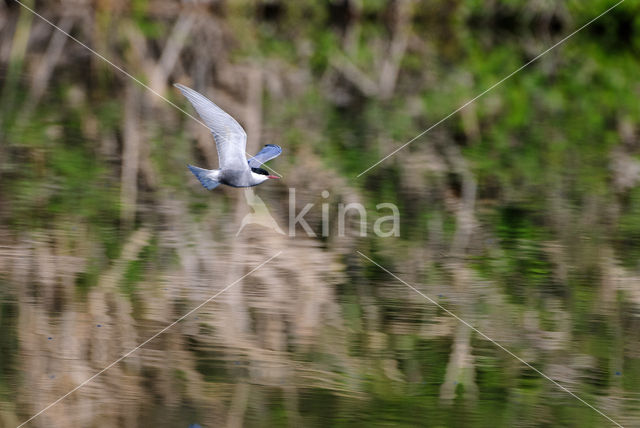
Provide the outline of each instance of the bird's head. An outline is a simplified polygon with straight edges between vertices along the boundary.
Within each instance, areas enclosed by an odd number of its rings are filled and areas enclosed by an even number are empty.
[[[277,179],[281,178],[279,176],[271,175],[270,176],[269,172],[264,169],[260,168],[251,168],[252,172],[254,172],[254,173],[266,176],[269,179]]]

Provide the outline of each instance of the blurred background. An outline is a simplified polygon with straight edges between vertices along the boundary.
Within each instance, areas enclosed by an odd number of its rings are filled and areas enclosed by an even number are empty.
[[[395,426],[458,427],[599,427],[613,424],[355,253],[360,251],[404,279],[624,426],[640,426],[640,7],[628,0],[548,54],[364,175],[359,173],[614,4],[610,1],[480,0],[191,0],[23,0],[25,4],[191,114],[195,111],[171,84],[177,81],[204,93],[240,121],[248,133],[248,152],[253,154],[264,144],[280,144],[285,152],[269,165],[283,176],[253,190],[285,234],[258,223],[241,227],[251,194],[224,186],[207,193],[184,166],[217,167],[217,155],[212,137],[205,128],[12,0],[0,2],[0,426],[13,428],[280,250],[278,257],[26,425],[36,427]],[[400,237],[378,237],[371,229],[383,201],[399,206]],[[368,235],[361,236],[358,215],[348,217],[346,236],[337,236],[337,204],[355,202],[367,207]],[[295,213],[314,203],[305,218],[317,235],[311,238],[299,226],[295,237],[289,236],[289,188],[296,188]],[[329,206],[330,234],[322,236],[322,202]]]

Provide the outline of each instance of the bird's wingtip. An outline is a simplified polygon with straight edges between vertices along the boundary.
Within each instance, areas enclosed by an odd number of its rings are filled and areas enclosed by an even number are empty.
[[[282,148],[279,145],[275,144],[266,144],[265,147],[270,147],[278,151],[278,153],[280,153],[282,152]]]

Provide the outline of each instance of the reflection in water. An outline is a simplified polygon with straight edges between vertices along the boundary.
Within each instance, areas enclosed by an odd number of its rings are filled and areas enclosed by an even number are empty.
[[[357,174],[480,91],[569,30],[602,12],[599,2],[337,2],[297,1],[207,2],[78,0],[74,2],[32,2],[39,11],[178,104],[169,82],[186,82],[210,96],[241,122],[248,133],[247,152],[256,153],[263,144],[278,143],[287,149],[274,165],[284,178],[247,191],[221,187],[206,193],[183,165],[193,161],[214,168],[218,158],[209,131],[111,68],[14,2],[0,2],[0,426],[15,427],[108,366],[107,370],[27,424],[36,427],[386,426],[475,427],[606,426],[608,421],[357,254],[361,251],[623,425],[640,427],[640,171],[637,115],[637,55],[632,55],[633,2],[625,2],[598,27],[582,33],[504,85],[356,180]],[[400,237],[375,235],[375,220],[390,213],[376,208],[387,201],[400,208]],[[112,363],[280,251],[280,255],[112,367]],[[362,234],[357,211],[350,212],[342,236],[339,205],[366,208],[367,223]],[[290,213],[299,213],[312,204],[304,218],[315,237],[300,226],[291,231]]]
[[[235,223],[224,216],[205,217],[200,221],[187,221],[184,203],[174,200],[163,203],[163,227],[141,226],[123,241],[118,257],[91,280],[87,279],[97,249],[79,230],[57,229],[11,240],[5,233],[0,265],[3,284],[2,317],[3,385],[5,396],[2,413],[5,426],[17,425],[19,418],[46,406],[275,253],[283,254],[32,421],[32,426],[172,426],[315,425],[331,423],[366,423],[421,424],[426,417],[447,425],[474,418],[494,406],[521,416],[533,411],[586,413],[573,399],[399,283],[350,255],[356,241],[347,240],[329,250],[310,238],[292,238],[253,224],[235,239]],[[549,298],[542,311],[520,307],[494,284],[453,259],[445,262],[438,277],[420,284],[421,289],[543,371],[609,413],[629,414],[638,396],[615,386],[624,384],[625,356],[609,356],[605,345],[613,334],[597,318],[589,322],[590,347],[580,350],[584,330],[573,328],[571,318],[558,298]],[[398,274],[416,281],[427,273],[415,257],[395,264]],[[234,195],[237,219],[248,209],[242,195]]]
[[[299,418],[297,406],[298,380],[307,379],[304,385],[333,388],[340,380],[322,375],[323,369],[311,359],[294,363],[291,354],[312,355],[328,345],[336,346],[335,337],[324,335],[327,325],[339,329],[338,309],[333,290],[342,277],[336,255],[322,250],[314,242],[294,241],[259,226],[247,225],[247,234],[222,244],[211,239],[210,222],[188,223],[181,214],[184,207],[174,200],[165,207],[168,223],[163,231],[141,226],[124,241],[118,258],[95,277],[95,284],[84,286],[79,281],[88,270],[92,250],[83,236],[54,231],[3,247],[1,272],[8,283],[6,290],[16,295],[16,301],[7,300],[3,314],[8,328],[15,322],[14,330],[5,329],[8,356],[16,360],[5,368],[18,368],[22,378],[11,376],[10,389],[22,384],[15,404],[30,409],[41,409],[174,320],[275,253],[284,251],[271,265],[267,264],[188,318],[41,415],[34,423],[44,426],[88,426],[99,420],[105,426],[146,426],[148,420],[159,426],[176,426],[190,416],[206,426],[215,426],[224,420],[231,425],[241,425],[250,406],[248,402],[253,389],[266,398],[280,395],[288,418]],[[240,213],[247,207],[240,195],[236,204]],[[231,221],[225,232],[231,237],[235,226]]]

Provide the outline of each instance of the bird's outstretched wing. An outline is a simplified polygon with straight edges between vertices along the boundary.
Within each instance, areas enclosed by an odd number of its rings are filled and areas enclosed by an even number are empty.
[[[248,160],[248,163],[251,168],[258,168],[264,163],[278,156],[282,153],[282,149],[277,145],[272,144],[268,144],[258,153],[253,157]]]
[[[194,90],[180,84],[173,85],[182,91],[183,94],[190,102],[198,113],[204,123],[210,130],[214,137],[218,153],[220,169],[243,170],[248,169],[245,152],[247,135],[245,131],[236,120],[207,98]]]

